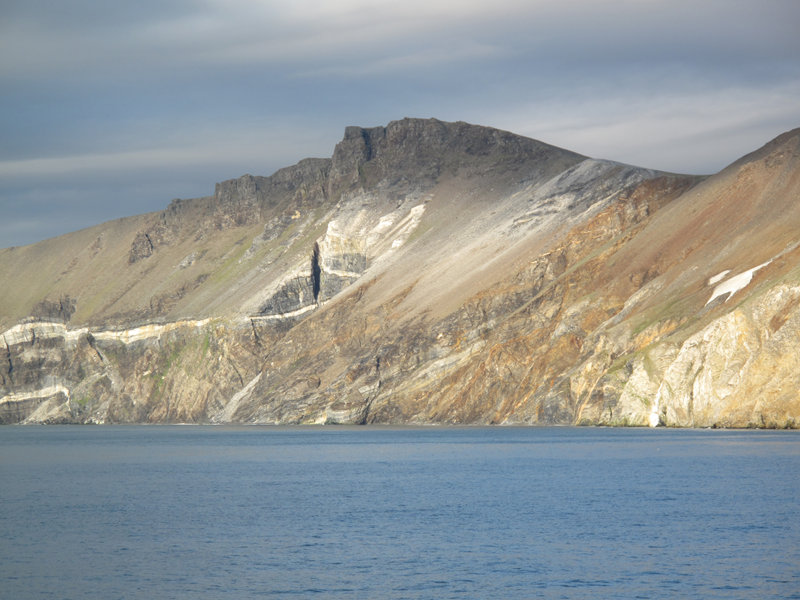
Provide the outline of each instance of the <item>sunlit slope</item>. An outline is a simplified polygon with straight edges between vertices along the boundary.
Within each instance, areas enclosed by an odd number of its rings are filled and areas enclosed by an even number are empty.
[[[116,221],[26,247],[0,250],[0,313],[7,366],[0,370],[0,420],[10,422],[491,423],[794,427],[799,423],[800,255],[800,130],[788,132],[719,173],[706,178],[672,174],[590,158],[506,132],[460,123],[408,119],[369,129],[349,127],[330,159],[308,159],[268,177],[247,176],[218,184],[212,197],[174,201],[162,212]]]
[[[354,235],[366,236],[369,228],[377,227],[381,218],[404,219],[413,207],[426,202],[426,195],[443,180],[482,181],[489,195],[476,198],[484,206],[518,184],[519,179],[544,180],[583,158],[578,155],[505,132],[465,124],[409,119],[369,130],[350,128],[330,159],[308,159],[268,177],[247,176],[218,184],[213,197],[174,201],[160,213],[122,219],[25,247],[0,250],[0,276],[5,283],[0,290],[0,326],[7,327],[24,318],[43,312],[37,305],[68,299],[75,306],[70,323],[120,327],[149,320],[170,320],[258,312],[276,284],[307,270],[315,242],[321,241],[334,217],[339,228],[355,227]],[[454,193],[448,197],[450,214],[440,215],[446,222],[459,217],[466,202],[477,201]],[[379,248],[365,262],[375,261]],[[333,252],[349,250],[330,247]]]

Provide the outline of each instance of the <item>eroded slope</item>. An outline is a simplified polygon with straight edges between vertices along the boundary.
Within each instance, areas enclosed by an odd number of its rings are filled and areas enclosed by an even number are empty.
[[[330,159],[309,159],[267,178],[248,176],[218,185],[213,198],[173,202],[165,212],[124,220],[35,245],[0,252],[0,275],[9,283],[2,295],[6,367],[0,370],[0,414],[5,421],[348,423],[582,423],[701,426],[795,426],[800,416],[797,355],[800,291],[798,264],[799,131],[790,132],[709,179],[666,174],[592,159],[497,130],[432,120],[405,120],[374,129],[349,128]]]

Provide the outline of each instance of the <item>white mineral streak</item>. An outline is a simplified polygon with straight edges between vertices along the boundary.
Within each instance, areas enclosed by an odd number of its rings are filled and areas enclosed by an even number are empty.
[[[325,234],[318,241],[320,253],[320,268],[323,273],[349,279],[356,279],[362,276],[364,272],[335,268],[338,257],[350,255],[360,255],[370,260],[374,264],[383,259],[390,251],[403,245],[419,224],[425,210],[424,202],[409,208],[402,208],[379,217],[377,224],[372,227],[369,212],[364,209],[349,212],[329,221]],[[247,318],[257,321],[269,321],[295,317],[311,312],[324,305],[324,302],[312,303],[292,311],[276,314],[251,316]],[[307,265],[302,261],[283,280],[277,281],[262,292],[260,303],[269,298],[291,279],[307,276]],[[418,201],[415,199],[406,198],[406,207],[409,200]]]
[[[380,246],[390,240],[392,250],[402,246],[419,224],[425,209],[425,204],[418,204],[406,212],[406,209],[397,210],[381,217],[378,224],[366,235],[366,248],[371,254],[380,253]]]
[[[426,367],[414,374],[414,379],[420,382],[424,385],[432,379],[445,377],[448,373],[464,364],[473,356],[485,347],[486,341],[480,340],[460,352],[448,354],[442,358],[431,362]]]
[[[30,344],[38,340],[44,340],[56,338],[63,338],[66,345],[73,344],[90,333],[97,340],[112,340],[127,344],[146,339],[157,338],[167,332],[186,327],[201,327],[208,323],[210,319],[203,320],[181,321],[163,324],[154,324],[126,330],[111,330],[91,332],[88,328],[68,329],[64,323],[52,322],[29,322],[19,324],[2,333],[2,339],[7,347],[17,344],[24,343]],[[70,401],[70,389],[61,384],[47,386],[34,390],[11,393],[0,398],[0,404],[20,402],[27,400],[48,398],[62,393]],[[35,414],[28,418],[34,418]]]
[[[212,319],[205,319],[201,320],[195,320],[179,321],[162,324],[152,324],[125,330],[112,330],[92,332],[92,336],[97,340],[110,340],[117,341],[127,344],[146,339],[155,338],[159,338],[164,334],[182,328],[199,328],[204,326],[209,323]]]
[[[395,229],[391,232],[393,237],[392,248],[396,248],[404,244],[419,224],[425,211],[425,204],[419,204],[411,209],[407,217],[400,221]]]
[[[3,333],[2,338],[7,346],[23,343],[30,343],[36,340],[59,338],[64,338],[66,343],[73,343],[90,333],[97,340],[108,340],[117,341],[127,344],[146,339],[159,337],[164,334],[177,329],[188,327],[199,328],[209,323],[211,319],[178,321],[162,324],[151,324],[131,329],[90,331],[88,328],[68,329],[64,323],[50,322],[29,322],[16,325]]]
[[[330,268],[323,265],[321,269],[321,272],[346,278],[359,278],[362,274],[361,272],[340,270]]]
[[[348,217],[346,224],[342,223],[342,219],[332,219],[328,224],[325,234],[319,243],[322,260],[329,256],[356,252],[365,253],[365,242],[367,210],[361,210],[356,214]]]
[[[314,303],[289,312],[269,315],[259,315],[247,317],[246,321],[267,321],[295,317],[315,310],[325,304],[325,302],[321,302],[318,304]]]
[[[513,229],[525,224],[519,233],[529,230],[537,230],[544,231],[550,228],[564,226],[566,220],[576,222],[598,212],[619,194],[622,189],[646,178],[652,176],[652,172],[634,168],[612,161],[593,159],[586,159],[542,184],[533,183],[511,196],[513,200],[524,199],[527,203],[529,211],[521,215],[517,213],[513,216]]]
[[[2,334],[2,336],[7,346],[23,343],[30,343],[36,340],[50,339],[59,337],[64,338],[66,342],[75,342],[82,336],[86,335],[89,329],[85,328],[73,330],[69,330],[64,323],[37,321],[23,323],[13,326]]]
[[[727,297],[729,298],[749,284],[755,272],[771,263],[772,259],[770,260],[730,278],[716,286],[709,300],[707,301],[706,306],[712,302],[716,298],[725,294],[731,294]],[[709,280],[709,285],[713,285],[717,281],[726,276],[729,271],[725,271]]]
[[[382,235],[391,228],[395,221],[396,215],[392,214],[388,214],[380,217],[378,225],[375,226],[372,231],[378,235]]]
[[[0,404],[13,403],[31,399],[39,399],[51,397],[62,393],[68,400],[70,397],[70,390],[61,384],[57,384],[31,391],[14,393],[3,396],[0,400]]]
[[[235,413],[239,406],[241,400],[248,396],[253,389],[260,380],[263,373],[259,373],[228,401],[223,410],[211,419],[214,422],[231,422]]]

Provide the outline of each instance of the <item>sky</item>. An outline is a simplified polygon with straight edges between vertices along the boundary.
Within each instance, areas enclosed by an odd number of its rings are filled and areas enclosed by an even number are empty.
[[[23,245],[119,217],[164,209],[172,199],[212,195],[216,182],[246,174],[268,175],[305,157],[329,157],[347,125],[376,126],[407,116],[462,121],[504,129],[594,157],[674,172],[713,173],[800,123],[800,3],[796,0],[401,0],[136,0],[0,0],[0,247]]]

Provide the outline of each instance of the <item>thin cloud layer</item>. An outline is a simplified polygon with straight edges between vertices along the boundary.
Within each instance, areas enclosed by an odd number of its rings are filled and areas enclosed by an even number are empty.
[[[743,154],[755,149],[769,140],[768,131],[781,132],[791,127],[791,122],[800,125],[797,100],[800,96],[800,81],[756,89],[738,86],[702,89],[660,89],[655,100],[648,95],[638,95],[605,93],[599,98],[563,97],[561,102],[540,106],[524,104],[503,114],[497,113],[492,120],[504,128],[515,126],[518,133],[545,139],[551,143],[571,149],[580,148],[582,153],[601,158],[611,158],[625,163],[684,173],[714,173]]]
[[[36,226],[31,207],[41,210],[52,196],[52,224],[85,224],[162,207],[172,198],[208,194],[215,181],[249,172],[266,174],[308,155],[328,156],[346,124],[378,125],[407,115],[462,120],[504,128],[591,155],[672,171],[713,172],[785,130],[800,125],[800,36],[796,35],[800,6],[795,0],[711,0],[702,3],[658,0],[577,1],[573,2],[498,0],[435,1],[341,0],[334,1],[170,0],[115,4],[93,0],[5,0],[0,5],[0,169],[0,246],[28,243],[62,230]]]

